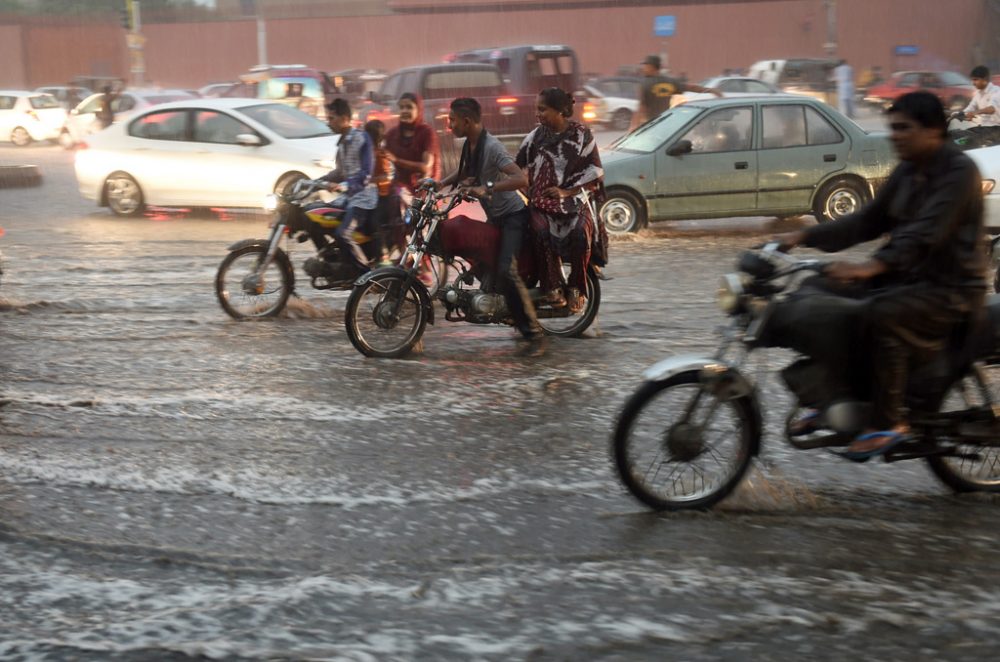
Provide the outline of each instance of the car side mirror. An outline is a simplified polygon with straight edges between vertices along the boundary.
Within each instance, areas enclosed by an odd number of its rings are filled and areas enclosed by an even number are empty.
[[[690,154],[693,150],[693,146],[691,140],[682,140],[667,149],[666,153],[671,156],[680,156],[684,154]]]
[[[246,133],[236,135],[236,144],[243,146],[254,147],[263,145],[261,138],[254,134],[244,134]]]

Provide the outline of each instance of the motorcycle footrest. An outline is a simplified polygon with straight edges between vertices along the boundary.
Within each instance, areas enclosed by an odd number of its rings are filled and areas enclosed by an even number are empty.
[[[932,443],[918,441],[905,444],[901,444],[887,452],[883,456],[883,460],[888,463],[906,460],[933,457],[952,457],[962,459],[977,460],[982,458],[978,453],[958,453],[953,447]]]
[[[801,450],[809,450],[818,448],[839,447],[848,445],[854,438],[852,435],[846,435],[831,431],[819,431],[811,435],[795,437],[789,436],[786,437],[787,441],[795,448]]]

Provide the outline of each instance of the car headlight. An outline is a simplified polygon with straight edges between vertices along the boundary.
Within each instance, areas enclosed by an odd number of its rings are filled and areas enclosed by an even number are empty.
[[[720,310],[727,314],[732,314],[738,311],[744,291],[743,283],[739,274],[725,274],[720,280],[717,292],[717,304]]]
[[[995,187],[996,181],[992,179],[983,179],[981,184],[982,188],[982,195],[985,196],[991,194]]]
[[[272,193],[265,196],[263,204],[263,209],[267,212],[273,212],[277,210],[279,205],[279,197],[275,194]]]

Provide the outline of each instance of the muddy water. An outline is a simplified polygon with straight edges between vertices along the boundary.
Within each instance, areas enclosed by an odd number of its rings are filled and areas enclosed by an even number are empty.
[[[266,219],[256,215],[159,213],[135,220],[117,220],[77,197],[69,153],[44,146],[29,153],[47,169],[43,188],[2,192],[5,272],[0,292],[0,590],[6,596],[0,642],[3,659],[441,659],[842,659],[863,653],[871,659],[992,659],[998,634],[997,504],[991,497],[951,497],[920,463],[854,466],[821,452],[793,452],[771,432],[743,487],[712,513],[660,516],[649,513],[622,490],[609,463],[608,442],[615,417],[646,367],[661,356],[714,349],[715,283],[740,250],[773,230],[765,220],[671,226],[615,243],[598,324],[584,339],[556,340],[541,359],[520,358],[510,329],[439,323],[427,330],[422,351],[403,361],[366,360],[350,346],[341,324],[344,295],[302,290],[286,316],[262,323],[227,320],[214,298],[211,279],[228,243],[266,232]],[[773,352],[758,367],[769,430],[777,430],[789,401],[768,370],[788,357]]]

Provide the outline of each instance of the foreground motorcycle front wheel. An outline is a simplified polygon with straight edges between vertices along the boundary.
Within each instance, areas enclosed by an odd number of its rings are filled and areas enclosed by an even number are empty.
[[[266,246],[248,246],[232,252],[224,259],[218,270],[215,283],[216,294],[220,304],[227,314],[237,320],[275,317],[285,308],[293,287],[292,267],[286,254],[279,250],[272,262],[260,276],[256,274],[257,268],[266,255]]]
[[[553,309],[547,306],[539,306],[536,311],[539,324],[545,332],[550,335],[564,337],[577,337],[584,333],[592,324],[596,318],[600,307],[601,295],[600,281],[593,271],[588,271],[586,301],[584,308],[578,313],[572,314],[565,308],[559,308]]]
[[[952,439],[959,453],[969,457],[931,457],[926,460],[932,472],[946,485],[957,492],[1000,492],[1000,445],[982,445],[970,443],[962,443],[962,439]],[[991,402],[1000,403],[1000,358],[989,361],[980,374],[969,373],[953,385],[944,398],[940,412],[959,411]]]
[[[632,494],[643,503],[657,510],[689,510],[709,508],[727,496],[740,481],[750,464],[753,433],[752,405],[748,399],[721,400],[701,387],[698,370],[690,370],[661,381],[647,382],[628,400],[621,414],[614,433],[612,450],[619,477]],[[697,403],[688,416],[684,416],[697,396]]]
[[[406,286],[406,277],[398,273],[377,275],[352,290],[345,309],[345,324],[350,341],[358,351],[367,356],[377,358],[398,358],[407,355],[421,338],[427,323],[427,315],[415,282]]]

